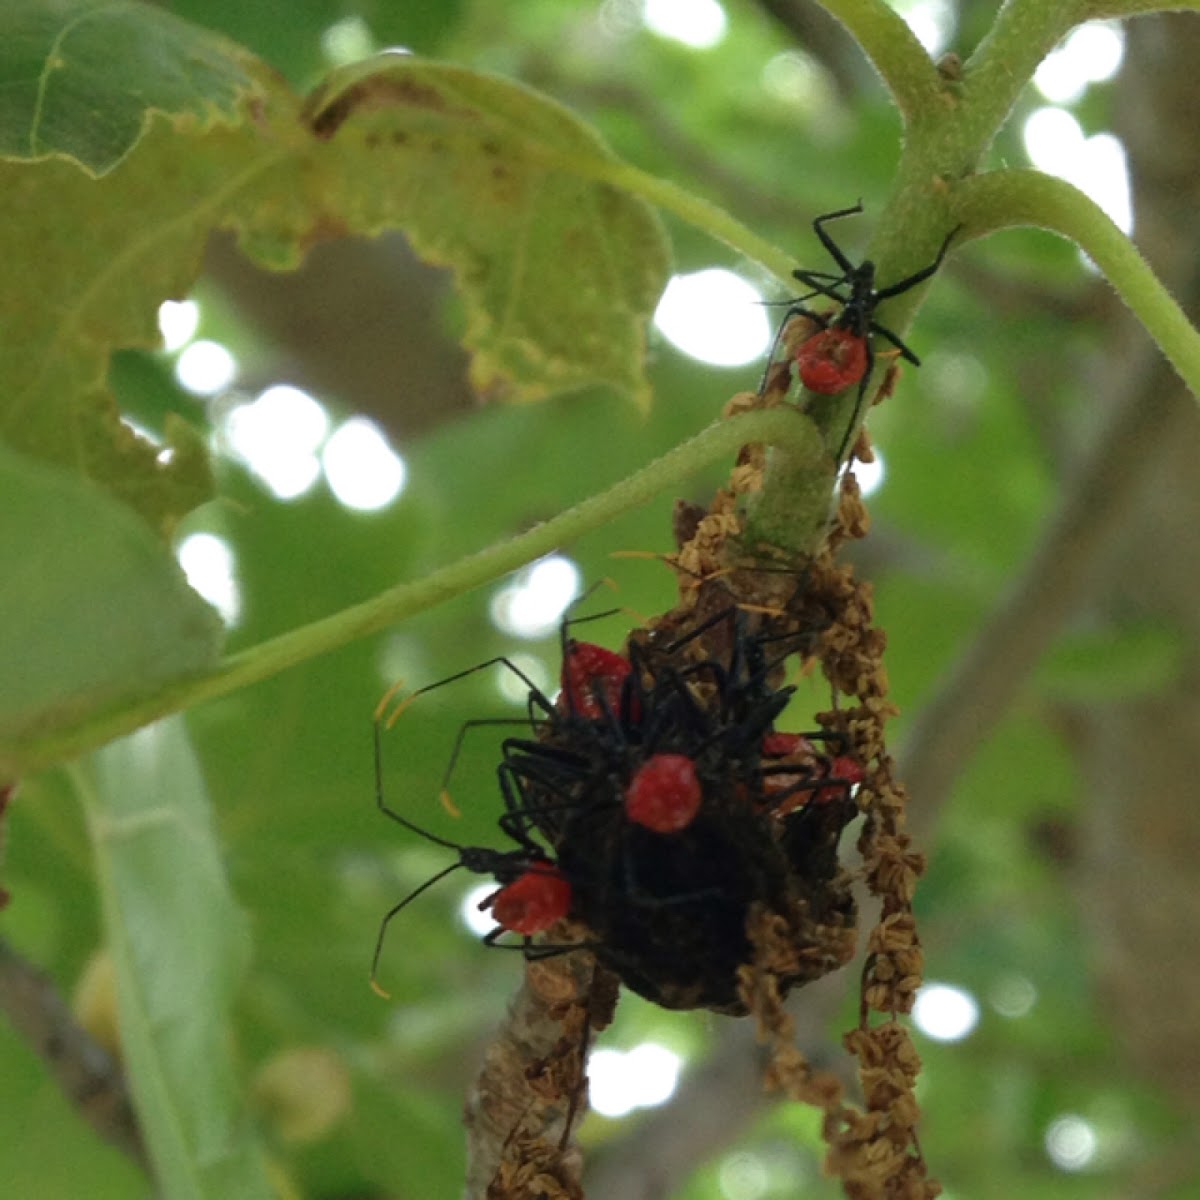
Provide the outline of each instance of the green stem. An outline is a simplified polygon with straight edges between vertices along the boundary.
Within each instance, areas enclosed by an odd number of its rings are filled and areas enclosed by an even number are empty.
[[[1090,256],[1127,306],[1142,323],[1193,394],[1200,399],[1200,336],[1128,238],[1091,199],[1063,180],[1031,170],[1010,170],[983,175],[965,181],[955,190],[955,210],[967,225],[967,236],[974,237],[1006,227],[1033,226],[1051,230],[1071,239]]]
[[[790,281],[794,258],[729,215],[726,211],[671,182],[614,159],[574,157],[539,153],[539,160],[572,174],[604,182],[619,188],[673,214],[763,266],[781,279]]]
[[[1079,0],[1008,0],[997,15],[993,25],[964,66],[962,89],[962,108],[958,116],[958,135],[973,152],[971,162],[963,167],[973,169],[1001,126],[1042,60],[1075,25],[1086,19],[1086,5]]]
[[[926,51],[901,16],[879,0],[822,0],[822,6],[847,28],[881,76],[907,125],[920,112],[929,110],[941,88],[939,76]]]
[[[399,584],[369,600],[230,656],[209,673],[174,682],[155,693],[36,738],[0,746],[0,778],[17,778],[66,758],[74,757],[164,716],[234,692],[361,638],[507,573],[641,505],[665,489],[676,486],[707,465],[729,458],[744,444],[758,442],[774,445],[799,471],[816,469],[825,456],[824,444],[811,422],[788,407],[748,413],[714,424],[624,480],[526,532],[455,562],[416,582]]]
[[[1113,0],[1109,3],[1104,0],[1086,0],[1083,6],[1085,11],[1085,19],[1113,19],[1164,12],[1187,11],[1200,11],[1200,0],[1178,0],[1165,4],[1160,0]]]

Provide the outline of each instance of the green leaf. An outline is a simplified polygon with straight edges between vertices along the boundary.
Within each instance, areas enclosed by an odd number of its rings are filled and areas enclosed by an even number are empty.
[[[668,271],[665,235],[649,207],[590,175],[613,157],[589,128],[553,102],[509,81],[459,68],[390,55],[336,75],[300,116],[298,99],[262,65],[230,61],[255,79],[255,110],[238,125],[154,122],[118,168],[95,180],[59,158],[32,164],[0,163],[0,191],[7,199],[0,248],[10,284],[0,295],[0,378],[8,388],[0,413],[0,438],[26,453],[65,465],[105,486],[166,532],[207,493],[199,439],[178,436],[172,460],[122,426],[105,381],[108,357],[117,348],[158,345],[157,308],[164,299],[184,296],[197,275],[205,241],[215,228],[237,229],[246,250],[269,268],[294,268],[310,245],[323,238],[403,228],[424,258],[452,266],[463,292],[474,383],[483,394],[526,401],[603,382],[648,402],[643,370],[645,329]],[[184,42],[161,44],[158,52],[186,58]]]
[[[6,760],[2,745],[149,691],[168,680],[206,668],[216,661],[222,628],[214,611],[189,587],[176,561],[139,519],[97,489],[58,470],[25,460],[0,447],[0,662],[0,765]]]
[[[259,90],[244,66],[251,56],[231,42],[190,25],[159,8],[140,4],[91,0],[8,0],[0,15],[0,137],[0,157],[23,161],[62,156],[98,177],[112,170],[135,146],[156,114],[202,126],[237,120],[241,104]]]
[[[646,205],[593,178],[598,166],[616,161],[598,135],[561,105],[509,80],[460,67],[386,53],[337,72],[309,100],[304,114],[317,136],[331,139],[328,183],[335,206],[356,232],[374,232],[395,223],[402,226],[423,258],[452,266],[469,305],[465,343],[473,353],[471,381],[486,396],[506,391],[515,400],[539,399],[550,393],[606,382],[649,402],[642,374],[646,324],[667,277],[668,251],[660,224]]]
[[[234,902],[224,874],[206,791],[181,720],[172,718],[105,747],[73,772],[82,797],[96,857],[107,945],[115,963],[122,1050],[143,1132],[163,1195],[179,1200],[271,1197],[262,1159],[241,1101],[232,1059],[231,1011],[235,990],[248,963],[249,941],[245,918]]]
[[[0,294],[0,379],[3,383],[0,440],[105,485],[166,535],[184,514],[213,493],[205,445],[181,420],[168,428],[168,452],[124,427],[105,381],[109,354],[118,347],[158,345],[157,310],[161,300],[184,295],[194,279],[214,210],[205,189],[220,185],[212,159],[191,160],[209,135],[226,146],[232,122],[246,120],[241,106],[262,102],[270,75],[240,48],[154,8],[133,3],[20,2],[0,12],[0,159],[0,189],[6,200],[5,220],[0,228],[0,260],[5,261],[7,286]],[[142,170],[125,171],[134,147],[144,151],[146,141],[171,148],[167,158],[146,151]]]

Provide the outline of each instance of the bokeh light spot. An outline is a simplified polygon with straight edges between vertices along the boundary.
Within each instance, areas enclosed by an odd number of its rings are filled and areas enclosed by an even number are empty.
[[[1062,44],[1044,58],[1035,72],[1034,84],[1046,100],[1056,104],[1070,104],[1080,99],[1090,84],[1105,81],[1113,77],[1119,69],[1124,56],[1124,35],[1119,26],[1106,22],[1089,22],[1075,29]]]
[[[511,664],[520,670],[527,679],[523,679],[502,663],[496,665],[496,684],[499,694],[507,701],[524,705],[528,701],[530,683],[544,693],[550,685],[551,676],[545,661],[536,655],[525,653],[511,653],[506,656]]]
[[[210,340],[200,340],[189,343],[181,352],[175,364],[176,379],[184,389],[196,395],[205,396],[216,395],[229,387],[237,377],[237,364],[233,355],[225,346]]]
[[[1024,976],[1013,974],[1000,979],[990,990],[988,998],[994,1010],[1002,1016],[1012,1019],[1026,1016],[1033,1008],[1037,999],[1037,989],[1031,980]]]
[[[926,983],[918,992],[913,1009],[913,1019],[917,1028],[929,1038],[943,1042],[954,1042],[964,1039],[975,1029],[979,1016],[979,1007],[974,997],[963,989],[943,983]]]
[[[236,578],[236,559],[228,542],[212,533],[198,532],[189,535],[181,541],[176,551],[176,556],[191,586],[218,610],[226,624],[234,624],[241,612],[241,597]]]
[[[406,478],[406,467],[402,458],[395,452],[374,422],[362,417],[354,417],[343,423],[329,438],[324,447],[321,460],[330,490],[344,506],[361,511],[374,511],[390,505],[401,494]]]
[[[164,301],[158,308],[158,323],[165,349],[169,352],[180,350],[192,340],[199,325],[200,313],[199,306],[195,301],[189,299],[181,301]]]
[[[897,7],[911,31],[929,55],[936,57],[941,54],[953,37],[956,25],[956,8],[947,0],[908,0]]]
[[[1130,233],[1133,227],[1132,203],[1127,161],[1123,145],[1113,134],[1102,133],[1086,138],[1078,121],[1073,114],[1059,107],[1047,106],[1034,111],[1027,119],[1022,132],[1026,151],[1034,167],[1072,183],[1099,205],[1123,232]]]
[[[550,555],[526,568],[494,594],[489,605],[490,616],[497,628],[508,635],[532,640],[544,637],[558,626],[564,613],[579,593],[581,578],[579,569],[573,561],[562,555]]]
[[[321,35],[320,42],[323,53],[332,64],[339,65],[355,62],[367,57],[376,50],[376,44],[368,25],[361,16],[353,15],[338,21],[328,27]]]
[[[724,37],[727,26],[727,15],[718,0],[644,0],[643,20],[647,28],[662,37],[677,41],[695,49],[706,49],[717,45]]]
[[[1044,1143],[1047,1154],[1053,1163],[1063,1171],[1073,1172],[1085,1169],[1095,1157],[1098,1145],[1096,1130],[1091,1123],[1079,1115],[1068,1113],[1055,1118],[1047,1128]]]
[[[320,465],[315,453],[329,430],[329,417],[322,405],[306,392],[289,385],[275,385],[266,389],[252,402],[235,406],[226,415],[223,431],[231,449],[279,499],[296,499],[310,490],[320,476]]]
[[[770,340],[770,323],[759,292],[740,276],[723,268],[709,268],[688,274],[674,276],[665,290],[654,316],[654,322],[664,337],[683,353],[702,362],[722,366],[741,366],[765,354]]]
[[[601,1049],[594,1052],[589,1062],[589,1098],[592,1108],[603,1116],[621,1117],[638,1108],[651,1107],[664,1103],[674,1094],[682,1066],[682,1058],[659,1043],[645,1042],[626,1052],[610,1049]]]
[[[759,1156],[743,1152],[731,1155],[722,1162],[718,1171],[718,1185],[726,1200],[760,1200],[767,1195],[770,1184],[770,1174]]]
[[[877,492],[882,485],[886,475],[885,461],[878,445],[873,445],[874,460],[866,463],[855,460],[853,470],[863,496],[868,497]]]
[[[459,907],[459,917],[464,926],[475,936],[482,937],[491,932],[497,925],[489,910],[480,910],[480,904],[496,891],[499,886],[493,881],[479,883],[470,888],[463,897]]]

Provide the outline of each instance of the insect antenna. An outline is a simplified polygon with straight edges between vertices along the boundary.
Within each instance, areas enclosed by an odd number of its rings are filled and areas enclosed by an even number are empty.
[[[389,806],[385,801],[383,789],[381,731],[383,721],[379,710],[377,710],[374,725],[374,750],[375,792],[377,807],[385,815],[426,840],[461,853],[465,848],[459,844],[435,834],[419,826]],[[390,694],[384,698],[384,704],[390,698]]]
[[[377,976],[379,963],[385,939],[387,927],[392,919],[414,899],[441,880],[464,865],[462,862],[456,862],[440,871],[420,885],[390,909],[381,920],[371,964],[369,983],[373,991],[384,999],[389,999],[392,995],[379,984]],[[401,822],[419,833],[424,832],[406,822]]]

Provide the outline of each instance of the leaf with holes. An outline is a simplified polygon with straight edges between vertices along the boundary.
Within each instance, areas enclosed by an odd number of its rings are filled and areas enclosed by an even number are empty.
[[[646,327],[667,272],[666,238],[651,209],[600,178],[618,164],[594,132],[554,102],[502,78],[391,54],[336,72],[304,106],[271,70],[231,43],[132,3],[103,7],[61,0],[34,20],[28,3],[0,15],[0,45],[17,44],[0,58],[0,95],[10,94],[9,108],[1,108],[0,187],[7,201],[0,244],[8,285],[0,291],[0,376],[8,386],[0,411],[0,439],[28,454],[60,463],[102,484],[166,534],[207,492],[200,438],[178,428],[169,454],[123,428],[105,381],[109,354],[120,347],[157,345],[157,305],[186,294],[196,277],[205,243],[215,229],[234,229],[247,253],[271,269],[293,269],[316,240],[402,228],[425,259],[451,267],[463,295],[472,380],[483,395],[526,401],[603,382],[647,402],[642,366]],[[118,34],[129,43],[115,59],[129,77],[110,75],[101,47]],[[129,11],[147,19],[112,23]],[[54,121],[42,111],[54,96]]]

